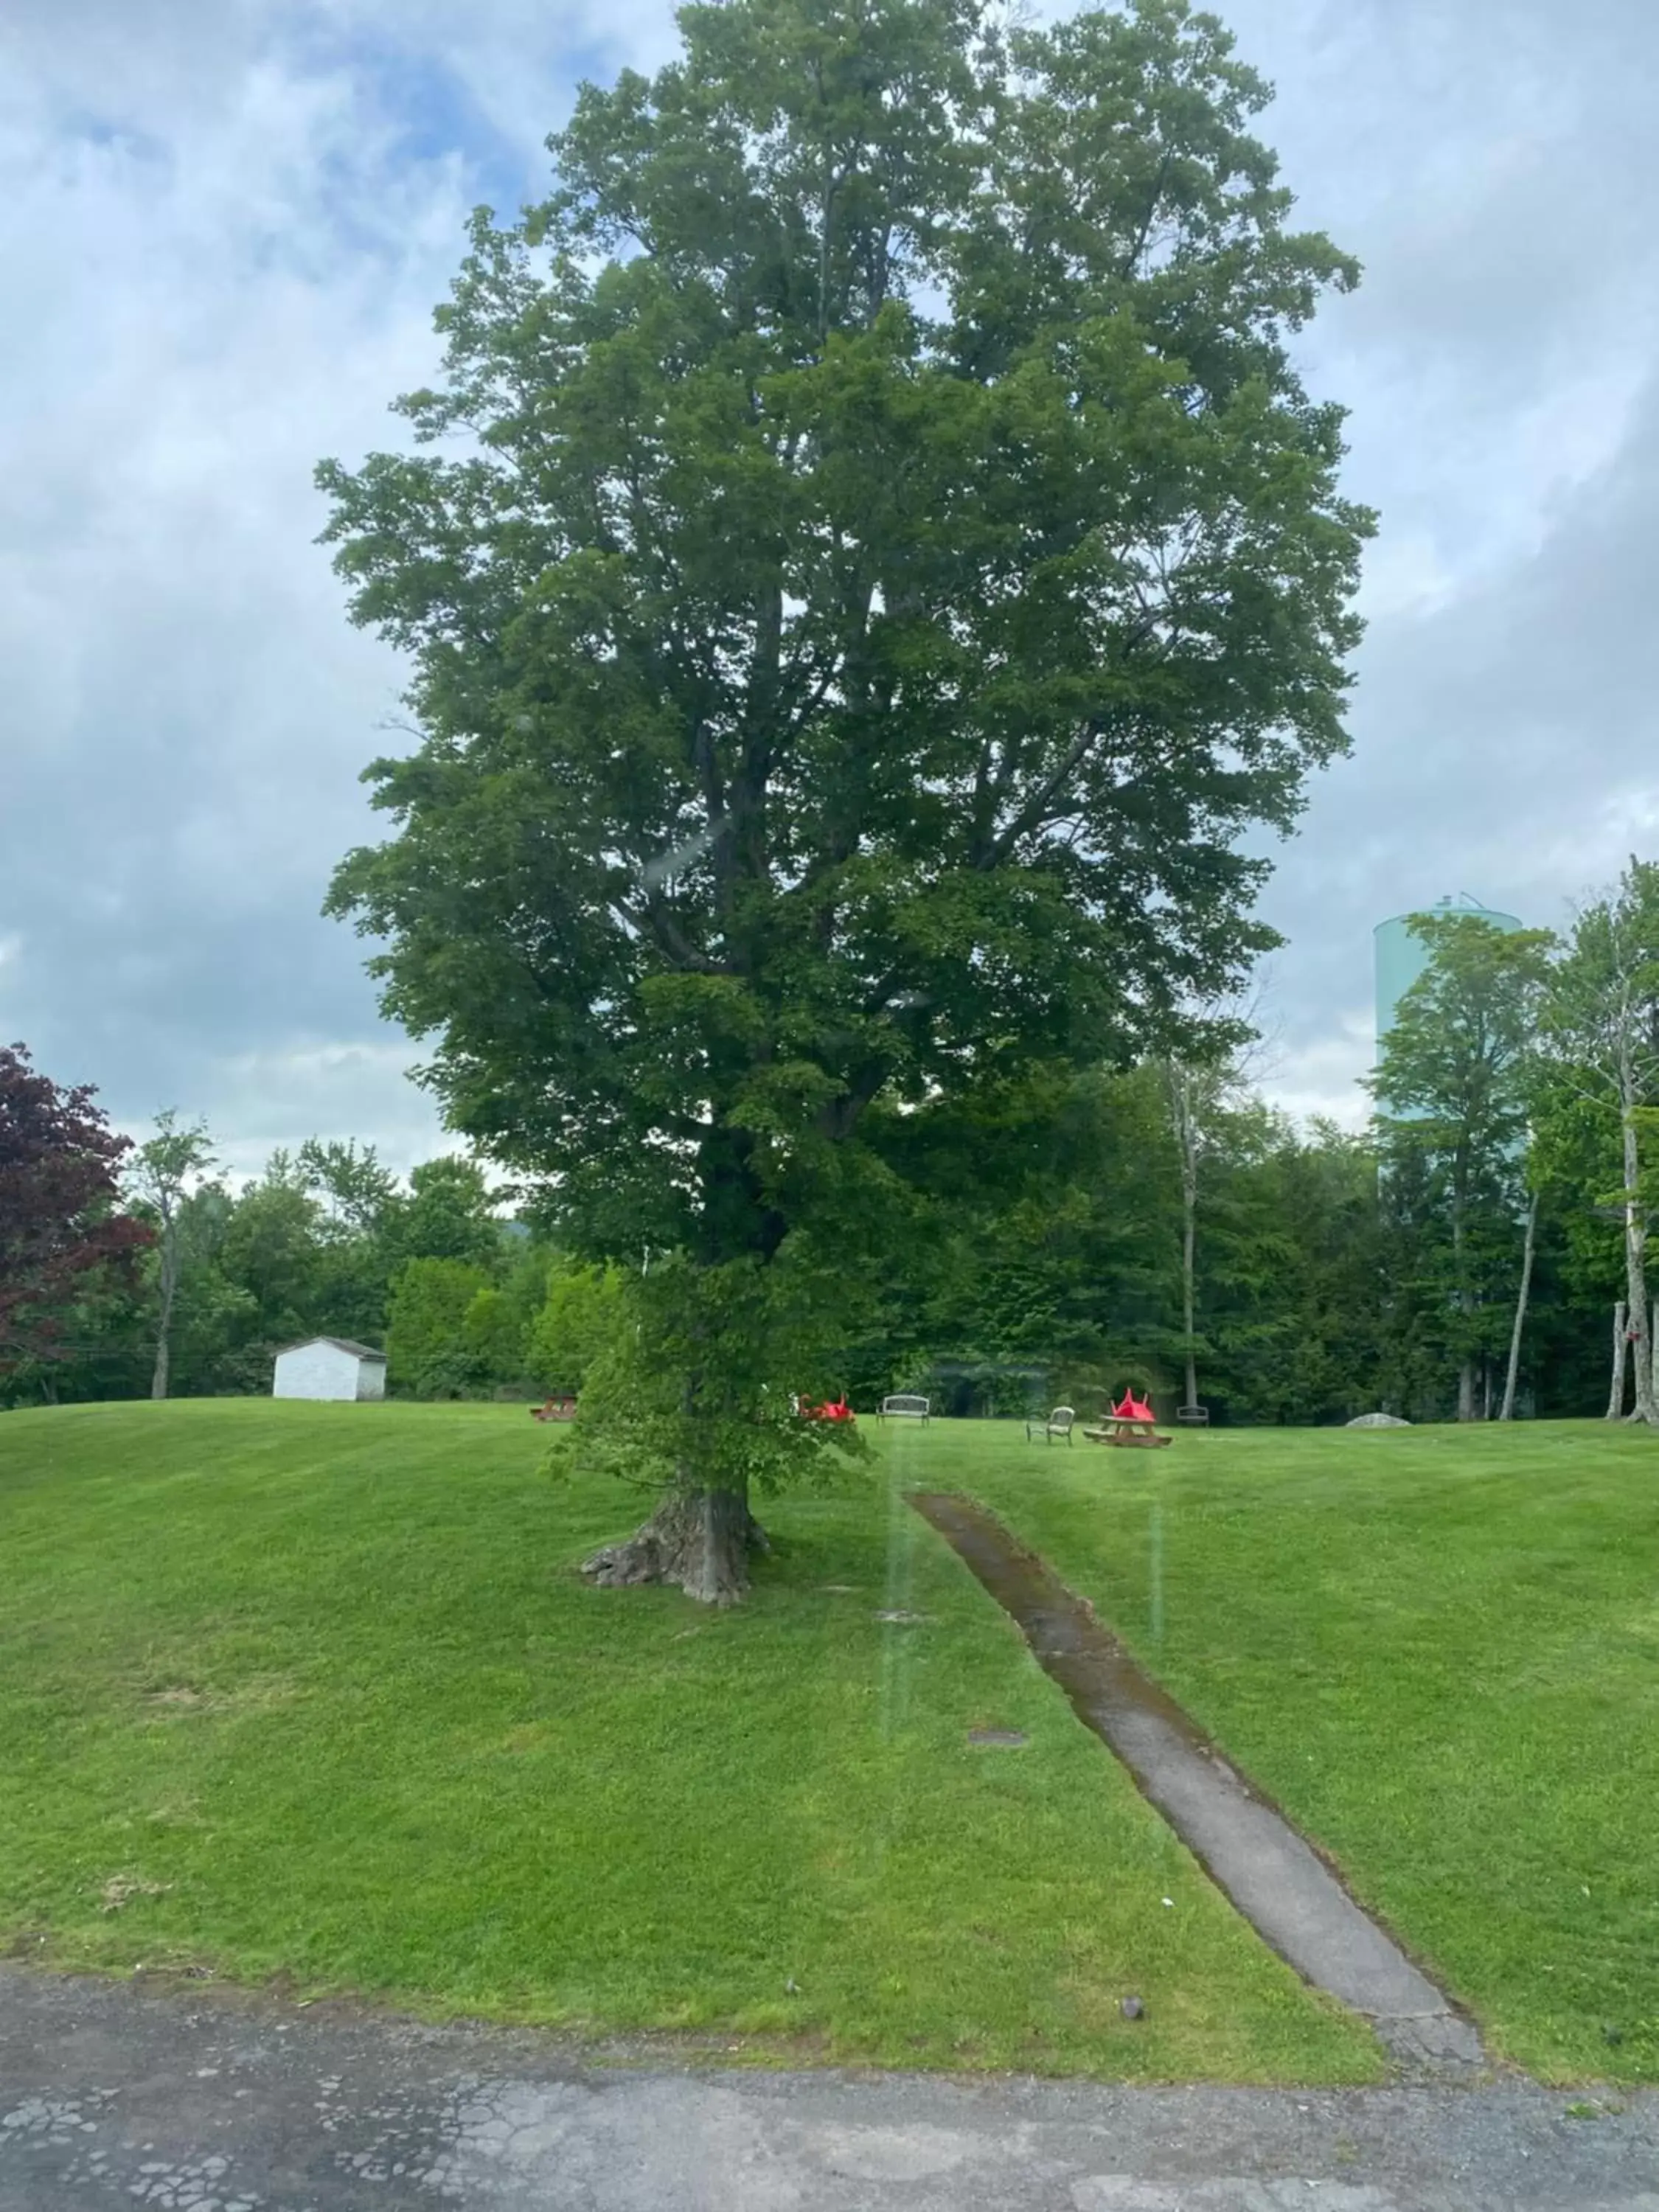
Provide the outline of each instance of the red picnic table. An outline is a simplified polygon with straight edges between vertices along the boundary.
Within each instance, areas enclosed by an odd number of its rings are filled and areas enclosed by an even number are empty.
[[[1126,1391],[1123,1401],[1103,1413],[1100,1426],[1083,1431],[1089,1440],[1120,1447],[1161,1448],[1170,1444],[1172,1438],[1157,1434],[1154,1413],[1148,1401],[1137,1399],[1132,1391]]]

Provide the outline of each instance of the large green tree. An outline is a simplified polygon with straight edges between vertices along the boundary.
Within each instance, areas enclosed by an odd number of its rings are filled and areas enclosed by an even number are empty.
[[[459,1258],[416,1258],[402,1267],[392,1285],[386,1345],[391,1386],[423,1398],[462,1397],[485,1379],[485,1347],[480,1340],[493,1317],[482,1309],[471,1339],[467,1324],[478,1299],[492,1295],[488,1277],[481,1268]]]
[[[1267,866],[1243,842],[1295,821],[1309,772],[1339,752],[1358,556],[1370,519],[1338,494],[1341,412],[1304,391],[1286,339],[1356,268],[1322,235],[1295,231],[1273,155],[1249,131],[1269,95],[1214,17],[1155,0],[1003,35],[972,0],[731,0],[681,9],[684,53],[656,75],[580,90],[548,200],[504,228],[483,210],[448,305],[444,380],[398,403],[424,451],[319,470],[354,614],[410,655],[418,750],[369,770],[397,835],[343,864],[331,903],[377,939],[386,1010],[437,1044],[430,1073],[453,1126],[510,1168],[556,1179],[563,1236],[593,1259],[679,1254],[653,1374],[652,1449],[671,1487],[662,1571],[710,1598],[742,1587],[750,1475],[791,1472],[814,1447],[780,1426],[776,1384],[799,1385],[800,1314],[854,1313],[853,1280],[898,1207],[872,1125],[1036,1063],[1111,1060],[1145,1038],[1180,1044],[1178,1007],[1232,986],[1272,936],[1252,910]]]
[[[315,1326],[332,1334],[378,1346],[384,1339],[391,1275],[410,1251],[404,1232],[410,1205],[394,1175],[381,1164],[373,1145],[306,1139],[295,1154],[295,1166],[308,1194],[318,1200],[316,1265],[309,1309]]]
[[[926,1115],[896,1115],[877,1133],[902,1177],[908,1198],[902,1244],[884,1270],[873,1339],[848,1362],[850,1377],[866,1396],[893,1388],[922,1389],[945,1410],[1018,1413],[1070,1401],[1086,1412],[1127,1380],[1164,1382],[1173,1346],[1179,1214],[1176,1170],[1154,1067],[1060,1076],[1046,1066],[996,1085],[986,1084]]]
[[[1647,1263],[1648,1224],[1656,1207],[1655,1171],[1659,1158],[1659,864],[1632,858],[1613,890],[1580,913],[1545,1002],[1543,1030],[1559,1152],[1560,1121],[1577,1121],[1577,1143],[1593,1157],[1599,1134],[1610,1154],[1607,1183],[1595,1196],[1616,1208],[1621,1222],[1626,1341],[1634,1370],[1634,1419],[1659,1427],[1659,1402]],[[1622,1413],[1624,1350],[1617,1357],[1611,1416]]]
[[[131,1141],[112,1131],[91,1085],[62,1086],[34,1067],[25,1045],[0,1047],[0,1384],[26,1370],[49,1396],[51,1368],[72,1358],[87,1308],[130,1281],[133,1257],[152,1241],[149,1228],[121,1211],[118,1176]]]
[[[137,1148],[127,1172],[130,1188],[159,1227],[157,1309],[150,1395],[161,1401],[168,1396],[173,1324],[181,1266],[180,1237],[182,1208],[193,1182],[204,1177],[215,1163],[211,1139],[204,1123],[180,1124],[176,1109],[166,1109],[156,1115],[155,1134]]]
[[[1340,1420],[1377,1408],[1382,1394],[1381,1261],[1376,1155],[1369,1139],[1317,1121],[1304,1133],[1258,1107],[1240,1109],[1227,1118],[1212,1177],[1206,1277],[1224,1409],[1231,1419],[1303,1424]]]
[[[1384,1165],[1415,1198],[1424,1231],[1419,1247],[1432,1301],[1440,1311],[1440,1342],[1456,1372],[1456,1418],[1470,1421],[1488,1410],[1476,1386],[1508,1342],[1527,1200],[1523,1176],[1531,1085],[1529,1068],[1552,939],[1546,931],[1504,932],[1479,916],[1422,915],[1411,923],[1427,955],[1424,970],[1401,999],[1373,1079]]]
[[[1164,1055],[1161,1066],[1165,1107],[1178,1166],[1181,1194],[1182,1407],[1198,1408],[1200,1212],[1207,1159],[1222,1148],[1222,1133],[1243,1095],[1245,1079],[1243,1064],[1228,1052],[1254,1035],[1248,1023],[1217,1007],[1212,1048],[1201,1058],[1185,1052]]]
[[[625,1279],[616,1268],[559,1266],[550,1273],[545,1300],[529,1334],[526,1353],[528,1369],[539,1388],[574,1394],[581,1389],[590,1366],[618,1328]]]
[[[223,1224],[217,1260],[227,1279],[252,1297],[257,1315],[257,1339],[270,1350],[319,1325],[315,1317],[321,1243],[322,1211],[307,1186],[307,1178],[289,1151],[280,1147],[271,1154],[261,1176],[243,1188]]]
[[[381,1214],[378,1229],[379,1242],[392,1265],[412,1259],[453,1259],[495,1271],[506,1264],[502,1225],[484,1171],[477,1160],[459,1155],[445,1155],[418,1164],[411,1170],[408,1194],[398,1194]]]

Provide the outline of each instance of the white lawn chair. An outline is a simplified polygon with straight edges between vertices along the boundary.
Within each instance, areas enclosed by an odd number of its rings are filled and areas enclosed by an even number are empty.
[[[1028,1441],[1033,1440],[1036,1434],[1042,1434],[1046,1442],[1052,1442],[1055,1437],[1062,1437],[1068,1445],[1072,1443],[1075,1412],[1071,1407],[1061,1406],[1053,1409],[1045,1419],[1028,1419],[1026,1422],[1026,1436]]]

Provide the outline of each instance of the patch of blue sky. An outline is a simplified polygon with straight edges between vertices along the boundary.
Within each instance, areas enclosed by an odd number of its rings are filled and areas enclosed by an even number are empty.
[[[426,55],[376,53],[371,51],[352,57],[356,69],[374,90],[376,110],[394,128],[398,151],[409,161],[421,162],[458,157],[477,184],[478,197],[505,210],[514,209],[532,187],[538,164],[526,157],[526,150],[501,132],[485,114],[462,79],[440,62]]]
[[[508,220],[533,188],[534,178],[519,149],[493,125],[457,75],[430,56],[387,51],[336,36],[307,40],[304,64],[349,82],[363,129],[359,142],[318,148],[313,204],[326,211],[324,231],[306,236],[272,235],[258,259],[330,268],[338,257],[396,263],[408,252],[403,182],[414,184],[422,171],[453,169],[465,208],[487,204]],[[458,266],[465,247],[459,216],[453,249]]]
[[[562,121],[574,102],[575,87],[586,82],[607,88],[614,84],[624,64],[616,46],[604,42],[586,44],[560,52],[558,66],[562,94],[559,116],[549,127],[556,127],[556,121]]]
[[[340,28],[322,16],[293,23],[284,41],[289,62],[349,79],[372,125],[387,134],[393,159],[411,165],[458,162],[473,198],[508,212],[535,190],[546,159],[538,148],[523,146],[493,122],[459,72],[431,50],[388,45]]]
[[[53,131],[61,139],[86,144],[137,162],[157,166],[167,164],[172,152],[165,140],[127,122],[116,120],[92,111],[75,109],[62,112],[53,118]]]

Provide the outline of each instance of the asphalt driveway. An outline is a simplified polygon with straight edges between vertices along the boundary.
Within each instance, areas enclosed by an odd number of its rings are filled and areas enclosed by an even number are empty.
[[[1126,2089],[1023,2081],[777,2073],[582,2061],[553,2040],[512,2031],[419,2025],[337,2007],[303,2008],[264,1996],[109,1984],[0,1966],[0,2212],[82,2212],[137,2204],[192,2212],[374,2212],[455,2206],[526,2212],[1659,2212],[1659,2096],[1551,2093],[1522,2082],[1316,2094],[1191,2088]]]

